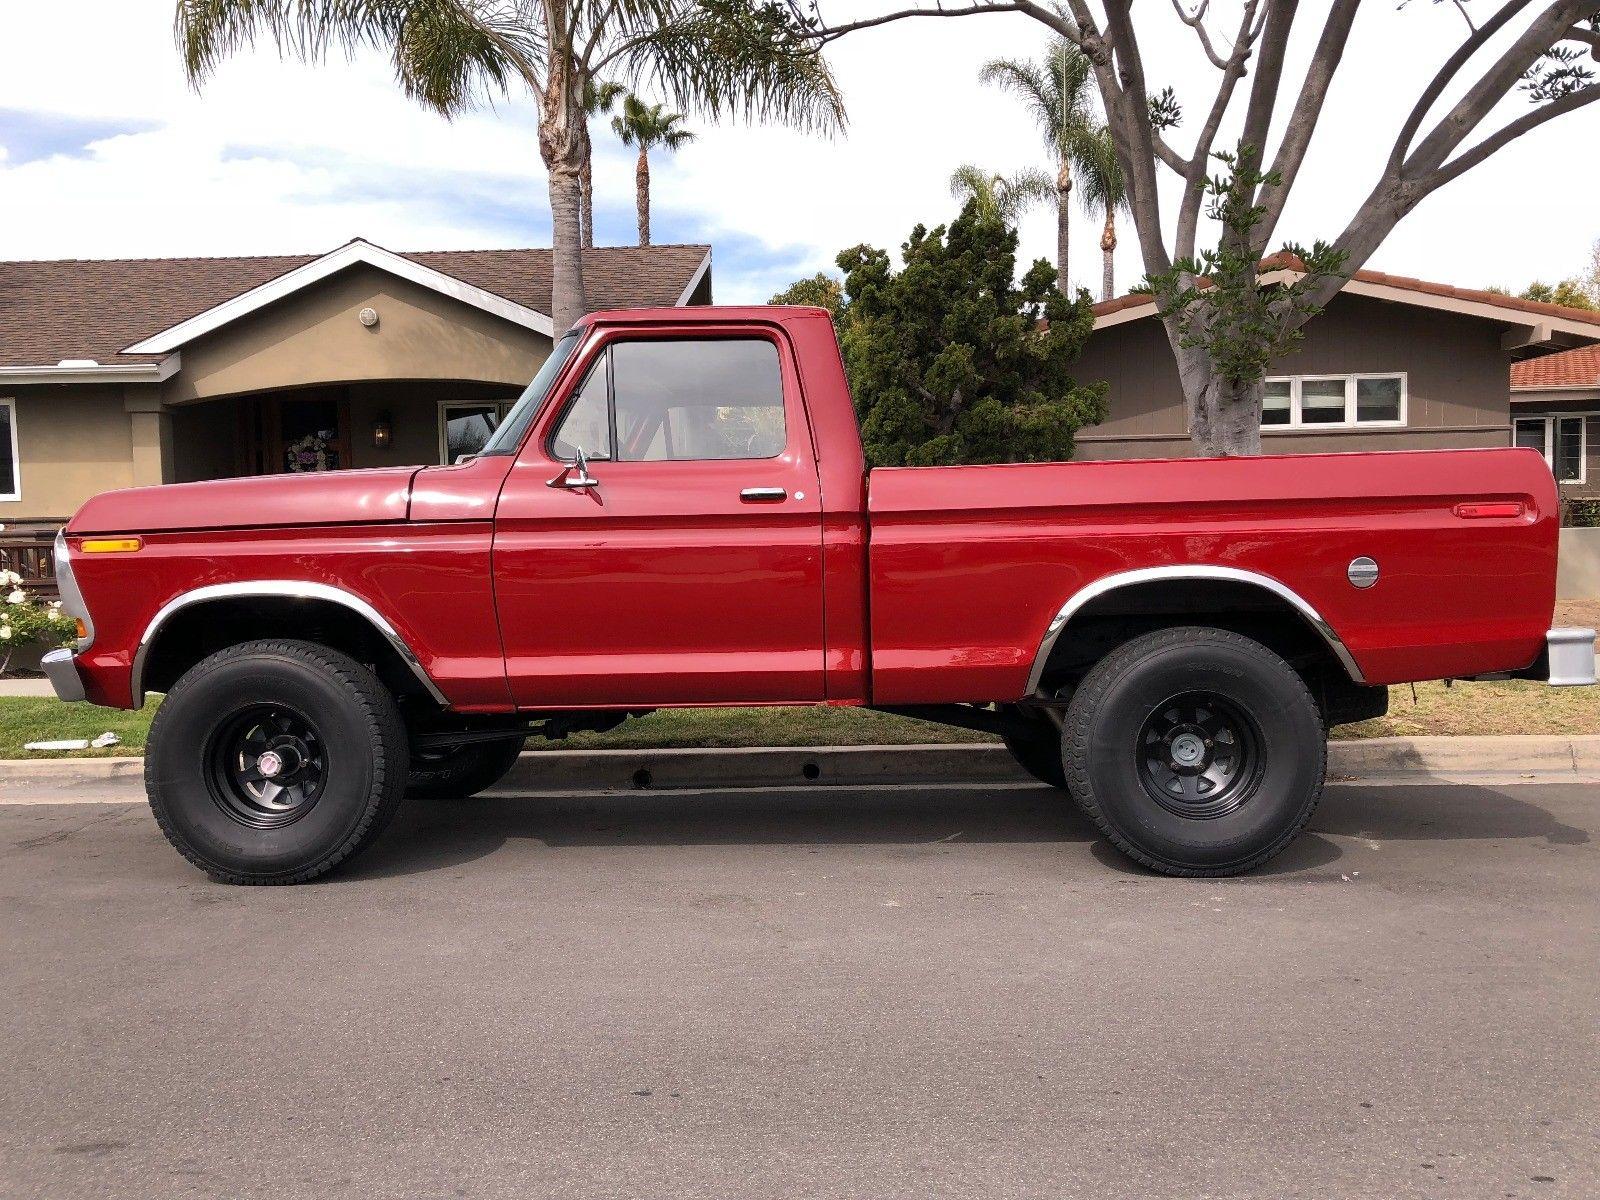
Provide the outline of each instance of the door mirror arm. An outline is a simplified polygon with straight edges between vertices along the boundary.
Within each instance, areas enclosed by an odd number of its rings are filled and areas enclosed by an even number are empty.
[[[575,447],[575,458],[573,463],[565,467],[554,477],[547,481],[547,486],[554,488],[579,489],[599,487],[599,481],[592,476],[589,471],[588,459],[581,447]]]

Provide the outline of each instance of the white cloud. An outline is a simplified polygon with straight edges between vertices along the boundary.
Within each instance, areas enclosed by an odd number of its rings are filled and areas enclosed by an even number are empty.
[[[526,100],[449,124],[403,100],[379,55],[311,68],[281,63],[269,52],[230,61],[199,96],[185,87],[171,42],[171,5],[163,0],[82,0],[72,5],[11,6],[0,20],[0,108],[14,111],[0,122],[0,257],[279,252],[327,249],[357,233],[396,248],[461,247],[543,241],[548,224],[543,177]],[[849,136],[832,143],[776,129],[703,128],[698,143],[654,166],[657,231],[717,245],[719,299],[759,300],[794,276],[830,266],[834,253],[859,241],[897,247],[915,222],[935,223],[951,216],[946,177],[963,160],[1005,171],[1040,159],[1037,137],[1010,98],[976,85],[977,66],[988,56],[1030,56],[1041,49],[1040,30],[1023,17],[918,22],[841,41],[834,56],[852,110]],[[1468,285],[1513,284],[1574,272],[1599,229],[1600,159],[1585,151],[1600,131],[1600,115],[1590,110],[1539,131],[1423,205],[1375,257],[1374,268]],[[1427,66],[1459,35],[1451,7],[1365,5],[1348,57],[1361,66],[1342,75],[1282,231],[1306,241],[1335,234],[1363,193]],[[6,121],[47,123],[64,116],[129,128],[83,147],[29,159],[5,151]],[[624,239],[631,231],[634,157],[602,136],[596,169],[605,231]],[[1149,54],[1152,78],[1199,79],[1184,29],[1165,13]],[[1099,280],[1098,221],[1075,214],[1074,277],[1089,285]],[[1038,212],[1023,223],[1023,253],[1053,256],[1053,216]],[[1125,287],[1139,275],[1131,229],[1124,227],[1117,282]]]

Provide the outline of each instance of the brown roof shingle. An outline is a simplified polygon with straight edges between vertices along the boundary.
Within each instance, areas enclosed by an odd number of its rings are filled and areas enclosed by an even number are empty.
[[[1511,370],[1511,386],[1515,389],[1523,388],[1532,389],[1575,387],[1600,387],[1600,345],[1593,345],[1524,360],[1513,364]]]
[[[0,262],[0,366],[49,366],[65,359],[93,359],[101,363],[154,361],[161,356],[119,354],[123,349],[322,256],[313,255],[214,258],[107,260],[53,260]],[[703,244],[602,248],[584,251],[585,289],[591,309],[673,306],[711,249]],[[547,249],[413,252],[402,256],[523,306],[548,314],[551,306],[551,251]]]

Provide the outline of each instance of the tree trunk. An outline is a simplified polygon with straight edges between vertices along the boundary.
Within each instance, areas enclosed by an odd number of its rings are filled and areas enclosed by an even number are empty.
[[[1103,257],[1102,286],[1102,301],[1108,301],[1114,298],[1114,256],[1117,245],[1117,239],[1114,208],[1107,205],[1105,222],[1100,243]]]
[[[580,223],[581,245],[585,250],[594,248],[592,161],[592,153],[585,155],[580,175]]]
[[[1069,163],[1064,159],[1059,164],[1057,180],[1058,201],[1057,220],[1057,252],[1058,290],[1064,295],[1071,295],[1068,271],[1069,263],[1070,193],[1072,182]]]
[[[539,137],[541,156],[548,173],[552,226],[552,282],[551,319],[558,338],[587,311],[583,278],[581,175],[589,150],[586,118],[581,104],[582,84],[571,68],[571,59],[552,48],[548,56],[548,79],[540,110]]]
[[[643,246],[650,246],[650,170],[647,150],[642,146],[639,151],[636,169],[636,200],[638,231],[638,245]]]
[[[1237,384],[1216,375],[1204,353],[1189,350],[1185,355],[1180,370],[1186,395],[1193,398],[1189,405],[1189,433],[1202,455],[1213,457],[1260,455],[1263,383]]]
[[[583,276],[580,223],[580,171],[571,165],[558,165],[550,168],[549,195],[553,223],[552,292],[552,322],[557,338],[587,312]]]

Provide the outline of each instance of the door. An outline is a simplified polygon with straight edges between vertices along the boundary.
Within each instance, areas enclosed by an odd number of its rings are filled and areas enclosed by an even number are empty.
[[[569,378],[577,381],[537,420],[502,490],[496,516],[494,563],[497,601],[512,696],[520,707],[633,706],[815,701],[823,698],[823,613],[820,499],[816,466],[790,348],[780,335],[735,328],[718,337],[699,325],[688,331],[616,329],[591,340]]]

